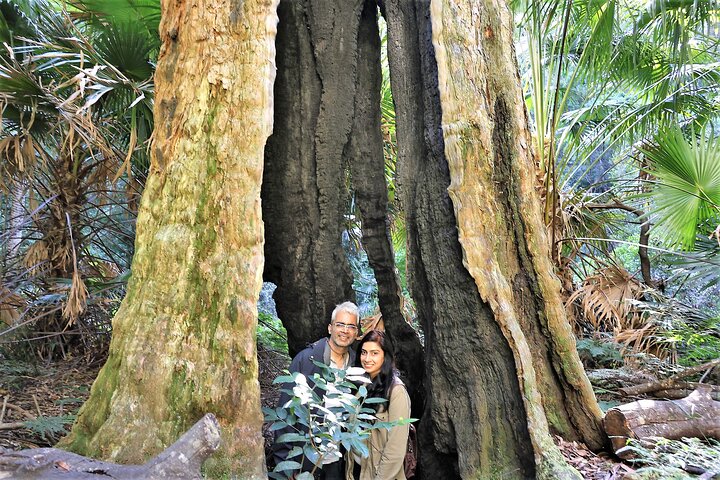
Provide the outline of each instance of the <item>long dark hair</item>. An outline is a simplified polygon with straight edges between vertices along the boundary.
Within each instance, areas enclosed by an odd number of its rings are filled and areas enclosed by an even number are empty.
[[[361,360],[361,354],[364,344],[368,342],[375,342],[380,346],[384,353],[384,361],[378,374],[368,387],[368,398],[378,397],[389,401],[390,392],[393,384],[398,373],[395,368],[394,351],[392,343],[382,330],[371,330],[364,335],[357,347],[355,360],[356,366],[362,367]],[[372,404],[377,409],[379,404]],[[389,407],[386,402],[385,408]]]

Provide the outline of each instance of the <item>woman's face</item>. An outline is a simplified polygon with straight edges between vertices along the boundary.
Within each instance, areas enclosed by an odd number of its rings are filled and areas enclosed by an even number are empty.
[[[381,370],[383,364],[385,355],[379,343],[369,341],[362,344],[361,355],[361,365],[373,380]]]

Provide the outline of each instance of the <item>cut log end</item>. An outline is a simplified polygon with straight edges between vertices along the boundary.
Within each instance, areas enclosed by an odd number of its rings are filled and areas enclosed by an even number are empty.
[[[679,439],[685,437],[702,437],[720,439],[720,402],[712,399],[709,388],[699,388],[683,399],[675,401],[657,400],[642,400],[612,408],[607,413],[603,421],[604,428],[612,442],[614,450],[621,458],[627,458],[632,453],[622,449],[630,438],[640,440],[652,437],[662,437],[670,439]]]

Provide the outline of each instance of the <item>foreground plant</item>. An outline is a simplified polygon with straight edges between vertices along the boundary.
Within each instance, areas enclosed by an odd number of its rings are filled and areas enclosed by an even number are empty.
[[[339,461],[343,451],[351,451],[365,458],[370,454],[366,443],[372,430],[382,428],[389,429],[395,426],[410,423],[411,419],[388,422],[376,421],[375,410],[367,405],[387,402],[381,398],[367,398],[368,391],[365,385],[370,382],[363,369],[358,367],[350,367],[347,371],[330,368],[323,364],[315,362],[322,369],[322,373],[309,378],[298,372],[277,377],[273,383],[283,383],[287,388],[283,390],[291,396],[290,400],[277,408],[263,408],[265,421],[272,422],[271,431],[282,430],[288,431],[278,437],[277,442],[294,444],[284,461],[279,463],[268,477],[276,479],[294,478],[298,480],[312,480],[314,472],[323,465]],[[296,474],[303,466],[307,468],[310,463],[313,470]]]
[[[693,478],[684,473],[700,475],[704,478],[713,478],[720,473],[720,442],[710,439],[703,441],[697,438],[683,438],[679,440],[673,440],[662,438],[653,438],[651,443],[629,440],[625,449],[633,452],[635,456],[633,462],[643,466],[634,473],[633,478]]]

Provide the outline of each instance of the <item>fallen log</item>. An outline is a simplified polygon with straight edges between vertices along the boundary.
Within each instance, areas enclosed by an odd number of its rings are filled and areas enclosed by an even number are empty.
[[[679,439],[683,437],[707,437],[720,439],[720,402],[713,400],[710,395],[711,389],[707,386],[702,386],[683,399],[675,401],[671,400],[641,400],[612,408],[607,412],[603,420],[604,429],[611,440],[614,450],[623,458],[630,452],[617,452],[626,445],[628,438],[643,439],[650,437],[662,437],[670,439]]]
[[[652,393],[652,396],[657,399],[678,400],[689,396],[693,391],[701,386],[701,384],[688,382],[687,384],[679,383],[674,388],[666,390],[659,390]],[[713,400],[720,401],[720,387],[712,385],[709,394]]]
[[[202,479],[200,469],[204,461],[220,447],[220,428],[217,420],[213,414],[207,414],[173,444],[164,451],[143,465],[120,465],[91,459],[55,448],[44,448],[15,451],[0,448],[0,479],[34,480],[38,479],[87,480],[91,479],[118,480],[132,480],[169,478],[176,479]]]
[[[710,370],[720,364],[720,358],[698,366],[688,368],[663,380],[657,381],[653,381],[637,385],[621,388],[620,392],[627,396],[631,396],[663,390],[670,390],[676,388],[676,384],[681,380],[691,375]]]
[[[593,386],[609,390],[617,390],[631,386],[657,381],[658,380],[650,375],[641,372],[628,370],[623,367],[618,369],[600,369],[590,370],[586,372],[588,378]]]

